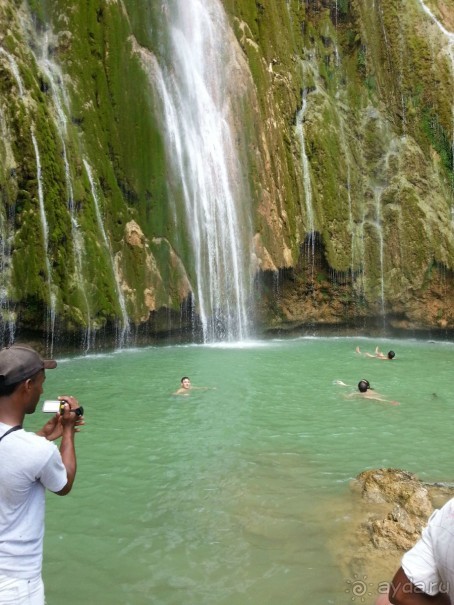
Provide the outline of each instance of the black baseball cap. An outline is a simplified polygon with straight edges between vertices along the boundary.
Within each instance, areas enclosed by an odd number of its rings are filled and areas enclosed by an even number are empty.
[[[23,345],[14,345],[0,350],[0,384],[7,386],[21,382],[31,377],[41,370],[48,369],[54,369],[57,365],[56,360],[44,360],[33,348]]]

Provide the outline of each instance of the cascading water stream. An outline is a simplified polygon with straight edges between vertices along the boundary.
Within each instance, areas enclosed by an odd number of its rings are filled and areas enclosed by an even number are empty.
[[[47,275],[48,297],[48,310],[46,332],[48,340],[47,344],[51,355],[53,354],[53,346],[55,327],[57,296],[54,291],[52,280],[52,271],[48,251],[48,227],[44,199],[44,194],[43,190],[41,162],[38,144],[35,134],[32,127],[31,135],[35,156],[37,176],[39,210],[43,241],[44,257]],[[12,72],[17,84],[20,98],[24,98],[24,88],[18,67],[14,57],[2,48],[0,48],[0,52],[6,56],[9,62]]]
[[[314,231],[314,214],[312,202],[312,187],[310,175],[310,166],[306,150],[304,127],[304,120],[307,107],[307,89],[304,89],[302,96],[302,108],[297,112],[296,127],[296,132],[300,142],[301,154],[301,162],[303,174],[303,182],[306,211],[307,223],[306,231],[312,235]]]
[[[15,330],[15,323],[12,312],[9,307],[8,287],[10,271],[11,255],[11,245],[7,218],[0,214],[0,305],[0,314],[1,318],[0,335],[0,342],[3,344],[11,344],[14,342]]]
[[[454,32],[451,32],[445,28],[443,24],[439,21],[433,13],[426,5],[423,0],[418,0],[419,3],[423,10],[431,19],[445,37],[448,43],[448,51],[451,63],[451,69],[453,81],[452,94],[452,99],[454,99]],[[454,173],[454,101],[452,107],[452,141],[451,145],[453,164],[452,168]],[[454,207],[451,212],[454,214]]]
[[[430,9],[426,5],[423,0],[417,0],[425,13],[429,15],[432,20],[453,45],[454,43],[454,33],[447,30],[444,26],[436,17]]]
[[[9,301],[8,288],[10,283],[12,243],[14,236],[14,217],[7,215],[6,207],[0,213],[0,320],[0,344],[11,344],[14,342],[15,330],[15,321],[14,314],[10,308]],[[3,120],[0,112],[0,137],[4,138],[3,124]]]
[[[83,162],[90,185],[99,229],[109,257],[117,293],[117,297],[122,315],[122,323],[120,332],[117,338],[117,345],[120,349],[127,344],[128,339],[130,332],[130,325],[126,307],[125,299],[121,288],[120,279],[117,272],[110,242],[106,232],[100,210],[99,197],[97,188],[93,176],[91,168],[87,161],[84,158]]]
[[[177,185],[173,197],[183,196],[184,216],[175,208],[175,217],[187,228],[193,255],[196,286],[196,303],[201,322],[205,342],[220,340],[234,341],[247,339],[249,332],[249,308],[251,297],[250,250],[251,234],[247,195],[242,183],[241,170],[234,142],[233,115],[228,87],[228,65],[232,52],[227,21],[222,7],[218,1],[175,0],[164,15],[168,20],[168,51],[154,67],[154,79],[162,104],[168,155]]]
[[[1,327],[0,342],[3,344],[11,344],[14,342],[16,329],[14,312],[11,309],[9,303],[9,285],[11,281],[11,262],[12,243],[14,239],[14,215],[7,216],[6,208],[0,212],[0,299]],[[24,95],[24,89],[20,74],[19,69],[14,57],[0,46],[0,54],[6,57],[9,67],[17,85],[19,96],[22,99]],[[3,141],[7,141],[9,136],[4,125],[3,117],[0,113],[0,135]]]
[[[90,307],[83,279],[83,256],[84,252],[83,235],[79,228],[75,209],[72,179],[66,144],[67,130],[67,115],[70,110],[69,97],[65,88],[63,75],[58,65],[50,59],[48,50],[50,46],[47,33],[42,40],[41,53],[37,61],[41,70],[46,77],[49,83],[56,114],[55,122],[61,142],[67,192],[67,203],[70,214],[72,243],[74,253],[75,279],[85,304],[86,316],[86,328],[84,338],[84,350],[88,351],[91,345],[92,336]]]
[[[38,197],[41,223],[43,240],[44,256],[46,268],[49,299],[49,308],[48,325],[46,331],[48,339],[50,336],[50,343],[48,343],[51,356],[53,353],[53,346],[56,312],[56,296],[53,290],[52,273],[48,250],[48,227],[45,209],[40,155],[35,133],[32,130],[31,137],[35,153],[37,173],[38,191]]]
[[[383,188],[378,186],[374,188],[375,212],[375,226],[378,238],[379,248],[380,279],[380,297],[382,317],[385,323],[385,297],[384,274],[384,241],[382,225],[382,220],[381,199]]]
[[[11,71],[16,81],[18,88],[19,92],[19,96],[22,98],[24,95],[24,89],[21,78],[19,69],[17,64],[13,56],[0,46],[0,53],[7,57],[8,61],[10,65]]]
[[[312,188],[310,165],[306,149],[306,142],[304,124],[307,107],[307,100],[308,90],[305,86],[302,93],[302,104],[301,109],[297,112],[295,131],[296,129],[296,135],[300,143],[301,159],[301,163],[303,178],[304,197],[306,210],[306,228],[307,256],[313,267],[315,252],[315,228]],[[303,74],[303,83],[304,81],[304,67],[302,64]]]

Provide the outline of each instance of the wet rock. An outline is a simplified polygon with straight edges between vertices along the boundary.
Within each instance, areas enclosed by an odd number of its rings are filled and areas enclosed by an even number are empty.
[[[447,483],[428,484],[420,481],[415,474],[400,469],[375,469],[361,473],[351,484],[351,499],[348,503],[350,519],[343,529],[343,536],[337,536],[333,549],[346,578],[366,578],[372,594],[386,591],[388,585],[399,566],[402,555],[416,543],[434,508],[439,508],[450,498],[454,496],[454,485]]]
[[[414,474],[405,471],[393,469],[380,469],[362,472],[356,479],[357,486],[364,501],[378,503],[390,503],[390,508],[386,517],[381,519],[369,518],[365,523],[370,540],[375,547],[381,549],[396,548],[400,550],[407,550],[417,541],[424,526],[433,510],[433,506],[429,491],[417,478]]]
[[[360,487],[362,498],[367,501],[396,503],[404,508],[409,512],[414,515],[427,518],[432,513],[432,505],[430,499],[428,489],[418,479],[416,475],[405,471],[393,469],[379,469],[362,472],[356,479]]]

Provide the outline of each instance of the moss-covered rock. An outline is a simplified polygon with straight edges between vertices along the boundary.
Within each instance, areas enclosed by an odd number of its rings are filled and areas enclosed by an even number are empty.
[[[446,3],[434,1],[430,7],[438,24],[422,9],[420,1],[369,0],[316,0],[307,4],[297,0],[222,0],[231,28],[227,31],[231,80],[222,91],[231,112],[242,177],[249,186],[240,205],[250,213],[252,258],[243,258],[262,283],[260,307],[263,322],[279,325],[309,322],[353,324],[385,314],[396,326],[453,328],[451,281],[454,268],[454,241],[452,221],[454,187],[452,126],[454,66],[452,43],[442,31],[454,28],[454,12]],[[104,0],[0,1],[0,217],[2,273],[0,311],[4,328],[13,318],[18,329],[48,330],[49,308],[57,314],[56,327],[69,338],[92,329],[109,332],[126,314],[138,333],[149,334],[165,331],[165,318],[185,331],[197,308],[194,252],[182,209],[183,187],[170,165],[154,65],[165,51],[173,8],[146,0],[114,2]],[[449,299],[441,303],[443,287]]]

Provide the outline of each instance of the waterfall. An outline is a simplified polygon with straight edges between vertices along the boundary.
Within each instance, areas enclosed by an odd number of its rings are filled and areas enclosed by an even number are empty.
[[[84,350],[88,351],[92,343],[91,312],[83,277],[83,264],[84,248],[83,235],[79,227],[74,202],[74,196],[72,178],[66,145],[67,129],[67,115],[70,111],[69,97],[65,88],[63,75],[59,66],[50,59],[48,34],[45,34],[42,43],[41,54],[37,59],[37,63],[49,82],[51,94],[55,109],[56,117],[55,122],[62,147],[62,152],[64,165],[67,194],[67,204],[70,215],[72,244],[74,253],[75,281],[84,301],[86,314],[86,327],[83,344]]]
[[[19,70],[18,66],[13,56],[0,46],[0,53],[7,57],[10,64],[11,70],[18,86],[19,94],[21,98],[24,96],[24,90]]]
[[[315,227],[312,188],[310,165],[306,150],[306,144],[304,124],[307,107],[307,101],[308,89],[304,86],[302,94],[302,104],[301,109],[297,113],[295,130],[297,138],[300,142],[301,160],[301,164],[303,176],[304,196],[306,211],[307,255],[313,266],[315,255]],[[303,77],[303,85],[304,83],[304,66],[302,63]]]
[[[120,348],[126,345],[130,332],[130,325],[126,307],[126,302],[122,290],[119,276],[115,266],[114,256],[112,250],[111,245],[106,232],[103,219],[101,215],[100,208],[98,191],[94,180],[91,168],[87,161],[83,158],[83,162],[90,185],[98,226],[106,249],[108,254],[111,266],[119,304],[121,309],[122,319],[121,331],[117,338],[117,346]]]
[[[296,132],[300,142],[301,154],[301,162],[303,174],[303,181],[306,212],[307,222],[306,231],[312,235],[314,231],[314,214],[312,202],[312,188],[310,172],[310,166],[306,151],[304,127],[304,119],[307,107],[307,97],[308,91],[304,88],[302,96],[302,108],[297,112],[296,127]]]
[[[51,263],[50,263],[48,247],[48,227],[44,199],[43,184],[40,154],[36,137],[32,127],[31,137],[34,150],[37,176],[39,211],[43,241],[44,255],[47,276],[48,298],[48,312],[46,318],[46,333],[48,340],[47,344],[51,355],[53,354],[53,347],[55,327],[57,298],[53,288]],[[0,47],[0,53],[6,56],[9,62],[11,70],[17,84],[20,98],[24,97],[24,88],[17,63],[12,55]],[[6,247],[3,241],[6,234],[4,229],[2,229],[2,257],[5,258],[5,254],[10,250],[10,246]],[[10,314],[10,340],[14,340],[14,329],[11,324],[12,318]],[[2,287],[2,297],[7,295],[6,290]]]
[[[52,273],[48,251],[48,227],[45,209],[43,188],[42,183],[42,175],[40,155],[36,137],[32,130],[31,137],[35,153],[38,185],[38,196],[43,242],[45,264],[46,266],[48,291],[49,295],[49,307],[48,324],[46,330],[47,337],[51,339],[48,344],[51,356],[53,353],[53,346],[56,312],[56,296],[53,291],[52,278]]]
[[[15,330],[15,319],[14,314],[10,308],[8,291],[11,277],[11,245],[14,235],[14,222],[13,217],[7,217],[5,209],[0,211],[0,321],[0,346],[11,344],[14,342]],[[2,116],[0,113],[0,136],[4,137]]]
[[[233,51],[230,45],[229,28],[222,6],[217,0],[175,0],[164,16],[168,21],[168,51],[155,67],[154,82],[161,100],[168,156],[173,173],[170,195],[174,198],[183,198],[184,212],[180,217],[179,208],[175,208],[175,217],[187,230],[194,260],[196,290],[195,295],[205,342],[220,340],[243,340],[248,337],[250,320],[248,309],[251,297],[250,251],[251,233],[248,197],[242,185],[242,179],[232,122],[234,117],[231,105],[232,100],[228,88],[229,81],[228,64]]]
[[[0,315],[1,319],[0,332],[0,341],[1,345],[8,345],[14,343],[16,327],[15,315],[9,304],[9,286],[11,282],[11,260],[12,244],[14,237],[14,216],[8,216],[6,212],[6,204],[0,213]],[[17,85],[20,98],[24,96],[24,90],[18,66],[13,56],[0,46],[0,55],[5,56]],[[8,134],[4,122],[3,116],[0,112],[0,136],[5,143],[8,139]]]
[[[454,32],[451,32],[444,27],[442,23],[438,20],[430,9],[426,5],[423,0],[418,0],[420,5],[425,13],[430,17],[433,22],[443,34],[446,38],[448,43],[448,51],[451,63],[451,68],[453,79],[453,86],[452,97],[454,100]],[[454,101],[452,107],[452,141],[451,146],[452,152],[453,164],[452,168],[454,173]]]
[[[384,276],[384,241],[382,225],[381,196],[384,188],[376,186],[374,189],[375,213],[375,221],[374,225],[376,229],[378,238],[379,246],[380,281],[380,295],[382,318],[385,323],[385,299]]]
[[[442,23],[438,20],[430,9],[426,5],[423,0],[418,0],[424,12],[429,15],[432,20],[437,26],[443,34],[447,37],[451,44],[454,44],[454,34],[445,28]]]

